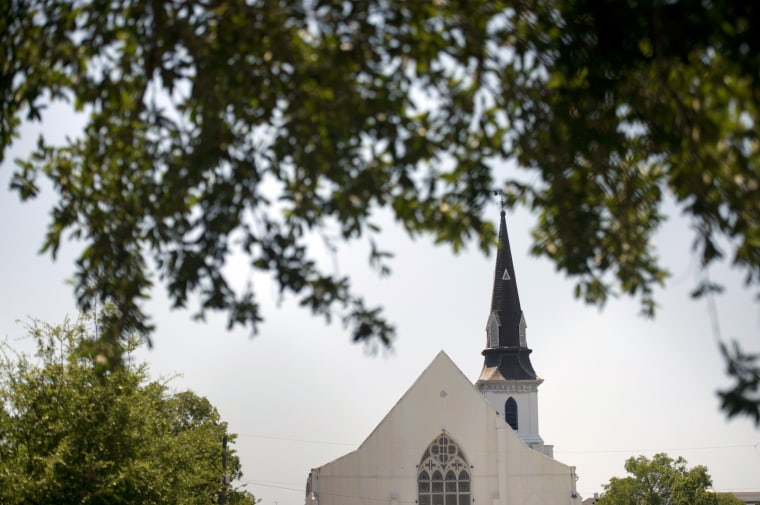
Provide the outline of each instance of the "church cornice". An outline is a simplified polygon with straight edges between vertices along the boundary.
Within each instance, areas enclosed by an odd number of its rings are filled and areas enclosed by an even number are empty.
[[[489,380],[478,380],[475,385],[481,392],[488,391],[495,391],[511,393],[532,392],[537,392],[539,385],[543,383],[543,379],[539,379],[528,381],[513,381]]]

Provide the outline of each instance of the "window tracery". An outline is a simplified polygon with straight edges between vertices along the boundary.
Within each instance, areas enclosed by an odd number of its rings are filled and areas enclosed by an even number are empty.
[[[441,433],[427,448],[418,467],[418,505],[469,505],[471,500],[471,483],[470,468],[464,455],[459,447],[446,433]]]

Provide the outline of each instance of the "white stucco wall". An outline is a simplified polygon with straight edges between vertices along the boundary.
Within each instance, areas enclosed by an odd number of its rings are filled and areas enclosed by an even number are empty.
[[[444,353],[440,353],[413,385],[357,450],[312,471],[311,486],[314,496],[309,505],[371,505],[385,503],[392,505],[414,505],[417,499],[417,467],[427,446],[443,431],[456,441],[471,467],[472,503],[494,505],[542,505],[579,504],[581,500],[573,498],[575,482],[572,468],[528,448],[525,444]]]

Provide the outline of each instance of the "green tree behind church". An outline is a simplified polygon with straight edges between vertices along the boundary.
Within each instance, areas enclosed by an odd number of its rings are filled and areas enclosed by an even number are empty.
[[[604,492],[597,502],[598,505],[740,505],[744,502],[729,493],[715,493],[710,488],[712,481],[705,466],[687,467],[687,461],[681,457],[674,459],[663,453],[657,453],[650,459],[643,456],[629,458],[624,465],[629,476],[623,478],[613,477],[608,484],[604,485]]]
[[[0,504],[122,504],[143,503],[188,505],[216,503],[222,490],[222,443],[228,428],[209,401],[189,391],[171,394],[165,384],[149,380],[147,366],[130,364],[112,370],[103,366],[104,358],[82,321],[73,324],[68,321],[57,327],[35,322],[28,328],[37,348],[34,356],[17,354],[5,343],[1,349],[0,376]],[[226,490],[227,504],[254,505],[253,495],[231,487]],[[242,476],[239,460],[234,451],[227,449],[227,473],[233,480]],[[124,353],[133,350],[135,342],[125,338]]]

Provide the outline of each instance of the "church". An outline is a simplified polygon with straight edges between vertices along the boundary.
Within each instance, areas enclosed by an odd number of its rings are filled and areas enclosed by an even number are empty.
[[[443,350],[439,353],[375,429],[357,449],[333,461],[311,470],[306,483],[306,505],[473,505],[581,505],[581,499],[577,493],[575,468],[553,460],[553,446],[544,444],[538,430],[538,387],[542,382],[532,367],[526,336],[526,321],[521,309],[505,217],[502,210],[490,313],[487,319],[483,369],[474,386]]]

